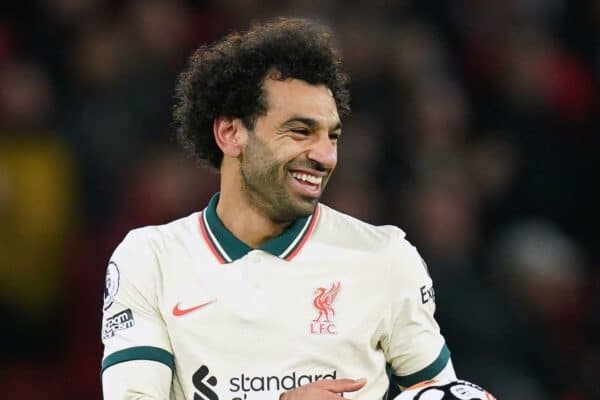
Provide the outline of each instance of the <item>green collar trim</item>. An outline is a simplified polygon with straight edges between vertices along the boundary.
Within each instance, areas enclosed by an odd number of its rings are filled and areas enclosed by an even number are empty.
[[[211,199],[202,214],[201,218],[202,230],[206,240],[220,262],[225,263],[232,262],[243,257],[253,249],[233,235],[224,225],[218,216],[216,210],[220,193],[216,193]],[[286,260],[293,258],[304,244],[310,235],[318,219],[319,207],[317,206],[314,213],[310,216],[301,218],[297,220],[279,235],[263,244],[259,249]]]

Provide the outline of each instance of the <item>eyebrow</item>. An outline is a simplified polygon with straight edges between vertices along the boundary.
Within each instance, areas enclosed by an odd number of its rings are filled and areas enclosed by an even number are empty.
[[[295,122],[298,122],[307,125],[309,128],[314,129],[318,128],[321,124],[316,120],[312,118],[298,116],[294,116],[283,123],[282,126],[290,125]],[[342,123],[338,119],[337,123],[330,128],[330,131],[334,131],[342,129]]]

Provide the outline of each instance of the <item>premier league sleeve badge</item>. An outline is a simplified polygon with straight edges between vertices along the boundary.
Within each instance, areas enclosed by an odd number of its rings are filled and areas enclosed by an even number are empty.
[[[106,276],[106,280],[104,292],[104,305],[103,307],[104,311],[108,310],[113,303],[115,297],[118,291],[119,285],[119,271],[116,263],[112,261],[108,264]]]

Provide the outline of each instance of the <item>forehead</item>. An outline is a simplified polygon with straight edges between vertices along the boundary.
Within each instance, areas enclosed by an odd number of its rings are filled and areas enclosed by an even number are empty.
[[[336,124],[339,120],[337,109],[331,90],[324,85],[312,85],[304,81],[296,79],[277,80],[271,79],[266,79],[263,85],[267,98],[268,107],[267,118],[273,118],[275,123],[285,120],[293,115],[298,115],[314,119],[318,122],[327,126]]]

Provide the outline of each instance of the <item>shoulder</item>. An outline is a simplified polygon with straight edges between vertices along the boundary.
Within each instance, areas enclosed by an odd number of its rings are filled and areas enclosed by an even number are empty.
[[[153,225],[136,228],[129,231],[121,242],[116,248],[110,261],[131,264],[130,268],[141,268],[149,263],[156,263],[164,254],[169,252],[172,247],[187,240],[192,236],[198,235],[198,223],[199,213],[195,213],[162,225]]]
[[[325,205],[321,204],[320,209],[319,223],[316,232],[319,241],[378,254],[386,259],[392,270],[392,275],[400,274],[404,276],[413,276],[421,280],[423,275],[427,276],[426,265],[415,247],[406,238],[405,232],[397,226],[390,225],[378,226],[373,225],[341,212]]]
[[[404,242],[405,233],[397,227],[392,225],[376,226],[322,204],[320,204],[320,211],[319,222],[315,233],[318,234],[321,240],[337,243],[347,243],[358,249],[370,249],[374,251],[381,251],[393,246],[394,242],[400,244]]]

